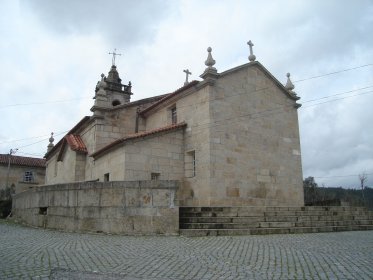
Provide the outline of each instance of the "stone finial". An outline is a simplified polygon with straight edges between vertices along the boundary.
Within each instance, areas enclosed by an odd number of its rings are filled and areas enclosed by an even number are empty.
[[[106,85],[105,80],[105,76],[102,72],[101,77],[101,81],[99,83],[99,88],[102,88]]]
[[[291,81],[290,77],[290,73],[288,73],[286,74],[287,78],[287,81],[285,87],[288,91],[292,91],[295,87]]]
[[[189,84],[188,77],[188,76],[192,74],[189,70],[190,69],[183,70],[184,73],[186,73],[186,79],[184,83],[184,86],[188,84]]]
[[[253,53],[253,48],[252,48],[254,45],[250,39],[247,43],[249,46],[250,50],[250,54],[248,58],[250,62],[254,62],[256,58],[256,57]]]
[[[96,88],[95,96],[94,99],[95,99],[93,107],[91,109],[95,116],[101,115],[101,112],[99,112],[99,108],[105,108],[109,107],[108,101],[108,97],[106,92],[107,86],[106,78],[104,74],[101,74],[101,80],[97,83]]]
[[[211,54],[212,48],[210,47],[207,48],[208,54],[208,56],[206,62],[205,60],[205,64],[207,67],[202,75],[200,75],[200,77],[212,84],[214,83],[213,81],[217,79],[219,75],[217,72],[217,69],[214,67],[212,66],[215,64],[215,60],[213,58]]]
[[[51,137],[49,139],[49,143],[47,147],[47,152],[49,152],[54,146],[53,141],[54,143],[54,139],[53,137],[54,133],[52,131],[51,133]]]
[[[101,95],[105,94],[105,88],[107,87],[106,78],[104,74],[101,74],[101,80],[97,83],[96,90],[96,95]]]
[[[209,69],[216,69],[212,66],[216,63],[211,54],[212,48],[210,47],[207,48],[208,54],[208,56],[206,62],[205,60],[205,65],[208,66]]]

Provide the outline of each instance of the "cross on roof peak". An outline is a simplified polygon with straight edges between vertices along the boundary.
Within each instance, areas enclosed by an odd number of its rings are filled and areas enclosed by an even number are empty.
[[[253,47],[254,45],[250,39],[247,43],[248,44],[250,49],[250,53],[249,58],[248,56],[250,62],[251,62],[255,61],[256,57],[253,53]]]
[[[187,69],[182,71],[186,73],[186,80],[184,84],[185,85],[187,85],[189,83],[188,78],[188,76],[192,74],[189,70],[190,69]]]
[[[123,54],[117,53],[116,54],[117,49],[116,51],[116,47],[113,52],[110,52],[107,54],[111,54],[113,56],[112,59],[112,65],[115,66],[115,56],[120,56]]]

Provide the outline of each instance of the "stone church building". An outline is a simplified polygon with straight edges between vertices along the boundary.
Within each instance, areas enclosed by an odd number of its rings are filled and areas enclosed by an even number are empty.
[[[180,182],[176,197],[179,206],[303,206],[302,172],[297,110],[300,106],[289,76],[286,85],[278,81],[255,57],[252,52],[253,45],[249,42],[251,52],[248,63],[220,72],[214,67],[215,62],[209,47],[205,72],[200,76],[202,80],[188,82],[188,70],[185,85],[171,93],[131,102],[132,84],[123,84],[115,64],[115,56],[108,76],[102,75],[96,86],[92,115],[84,117],[54,146],[52,136],[45,156],[47,163],[45,185],[51,185],[65,183],[89,181],[111,182],[118,181],[152,181],[175,180]]]

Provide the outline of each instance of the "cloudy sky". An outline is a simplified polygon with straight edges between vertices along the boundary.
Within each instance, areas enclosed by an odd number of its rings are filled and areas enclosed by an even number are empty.
[[[90,109],[93,104],[94,88],[102,73],[107,74],[111,65],[111,58],[108,53],[115,48],[123,55],[117,58],[118,71],[124,83],[131,81],[133,86],[133,100],[171,92],[183,85],[185,75],[182,70],[188,68],[192,73],[192,79],[200,80],[199,75],[205,70],[206,48],[210,46],[219,72],[248,62],[249,49],[246,41],[253,40],[255,57],[280,81],[286,83],[286,73],[290,72],[297,93],[303,106],[299,110],[303,171],[304,177],[314,176],[319,185],[351,187],[358,185],[358,174],[368,173],[368,185],[373,186],[373,4],[370,0],[347,1],[319,0],[269,1],[171,0],[167,1],[149,0],[124,1],[68,0],[60,1],[38,0],[0,0],[2,14],[0,18],[0,112],[1,116],[0,153],[9,153],[10,149],[19,148],[17,155],[42,157],[46,151],[50,131],[56,132],[55,143],[84,116],[91,115]]]

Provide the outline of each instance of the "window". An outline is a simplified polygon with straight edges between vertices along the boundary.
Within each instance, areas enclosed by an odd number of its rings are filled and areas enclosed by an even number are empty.
[[[160,176],[160,173],[151,173],[151,179],[152,181],[156,181],[159,180]]]
[[[23,180],[25,182],[34,182],[34,176],[32,171],[27,171],[24,173]]]
[[[172,124],[176,124],[177,122],[177,112],[176,107],[172,107],[174,108],[171,108],[171,118]]]
[[[105,173],[107,174],[104,174],[104,182],[109,182],[110,177],[109,173]]]
[[[116,100],[113,101],[112,104],[114,107],[119,105],[122,103],[120,101],[116,99]]]
[[[39,215],[47,215],[47,211],[48,207],[39,207]]]
[[[194,150],[186,153],[185,160],[185,176],[188,178],[197,176],[196,175],[196,161],[195,152]]]

